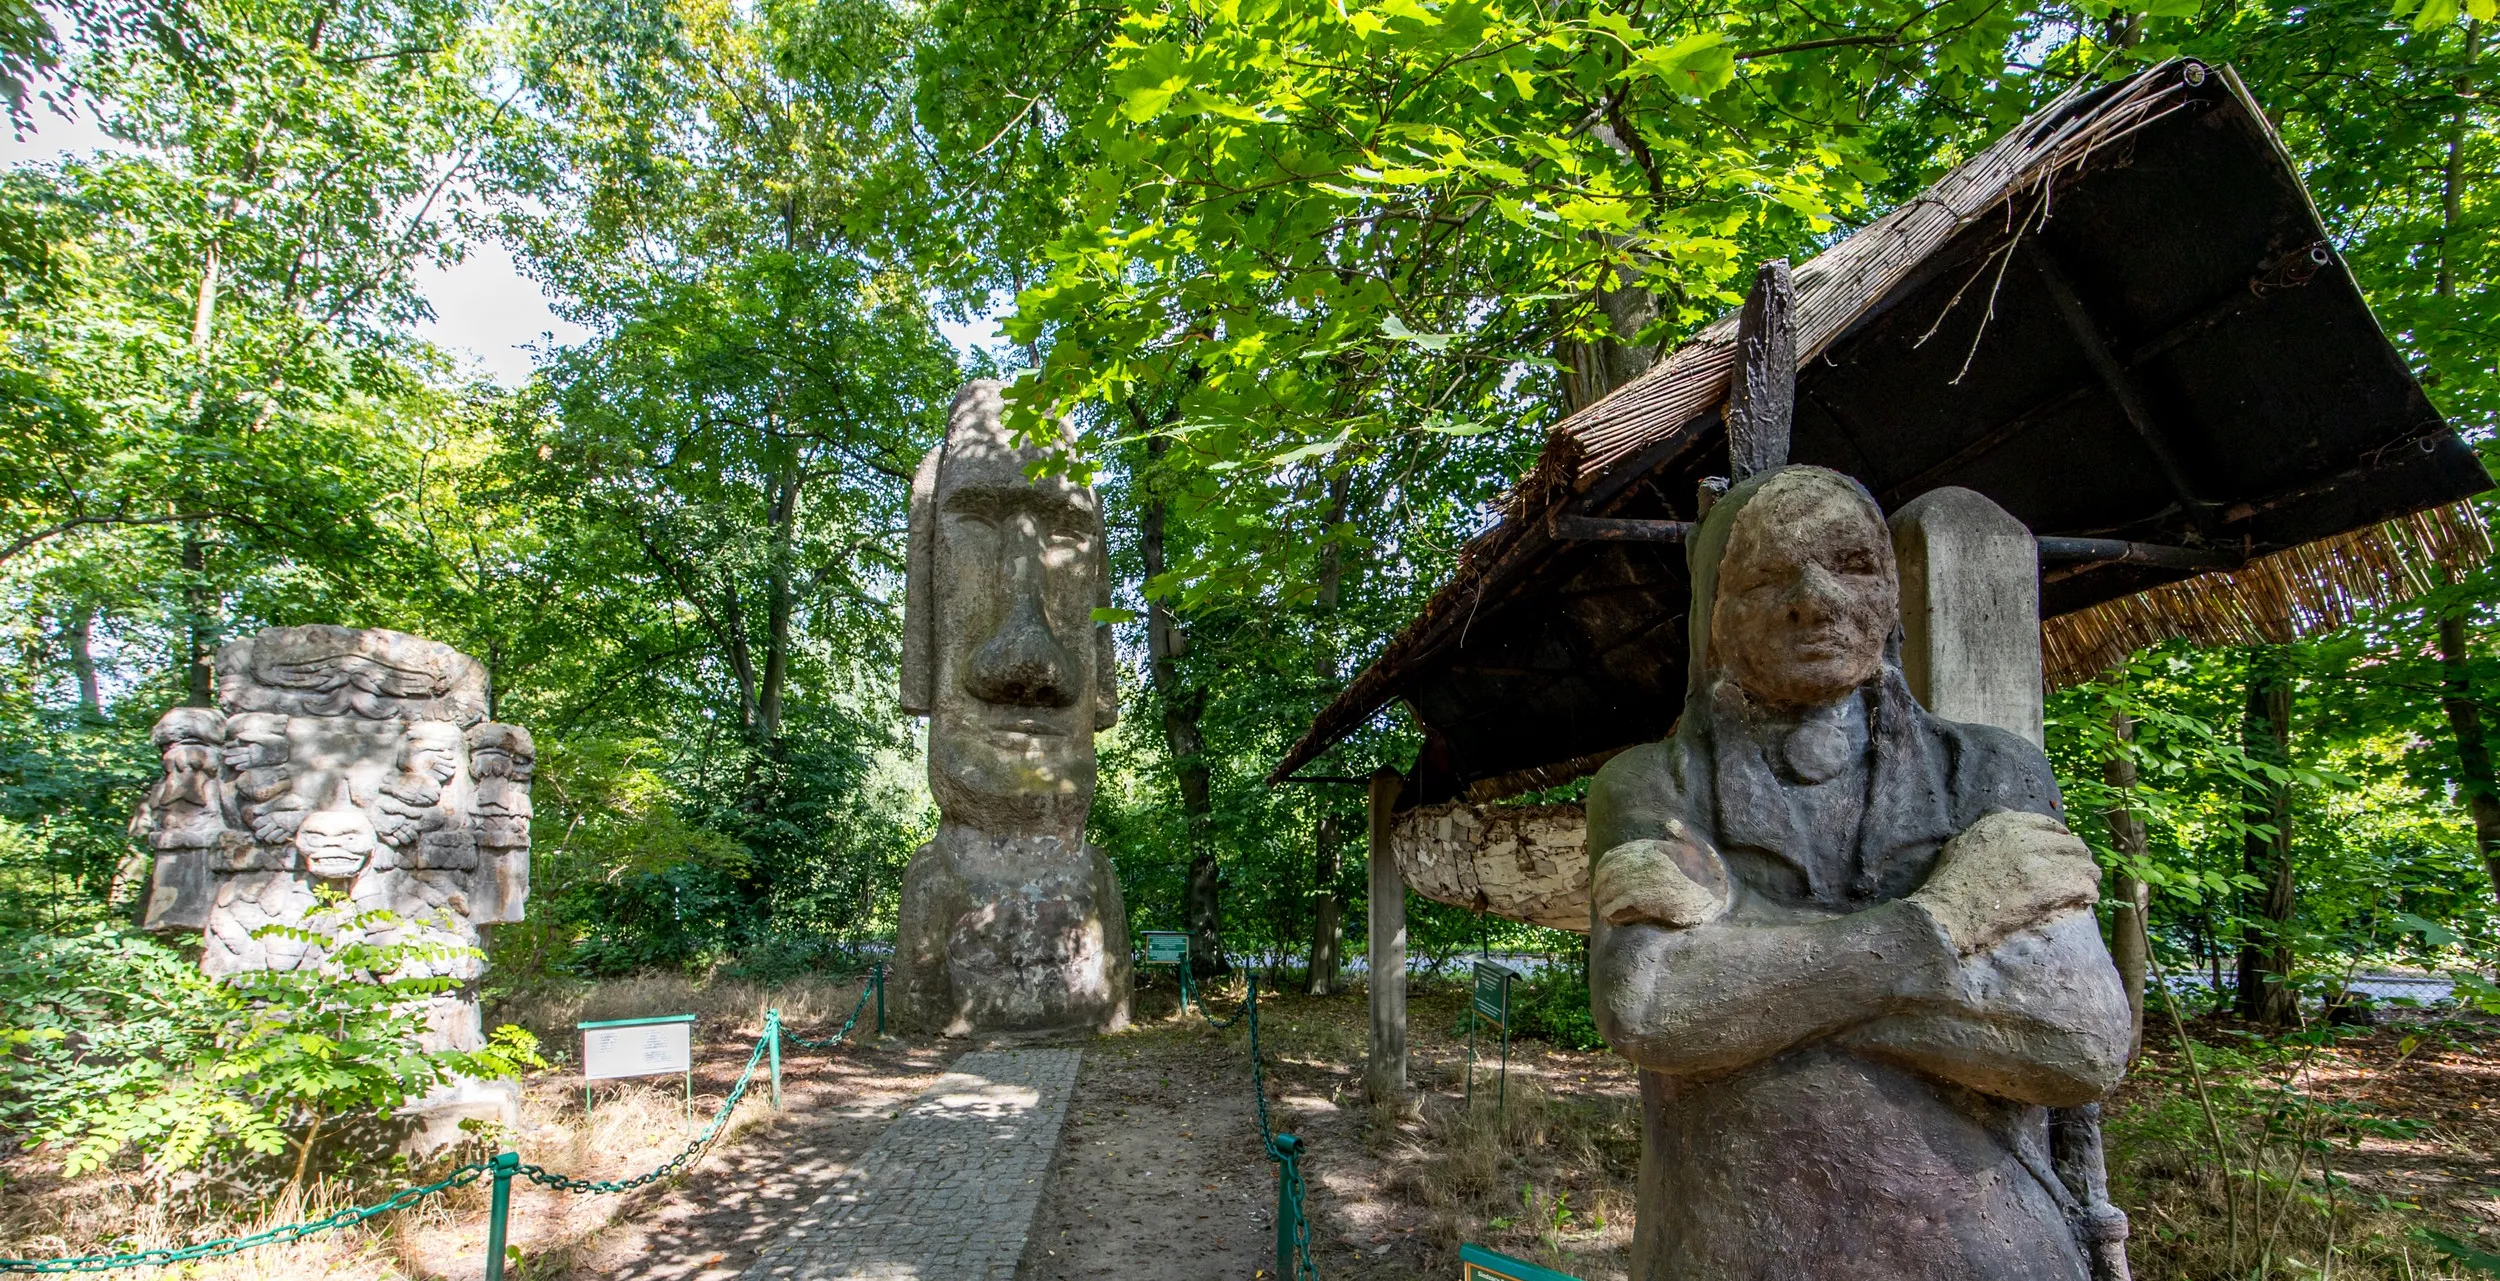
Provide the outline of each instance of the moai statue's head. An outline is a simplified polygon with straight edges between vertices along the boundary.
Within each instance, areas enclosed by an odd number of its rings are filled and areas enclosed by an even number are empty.
[[[1862,487],[1845,475],[1812,466],[1790,466],[1767,474],[1720,501],[1737,505],[1724,527],[1724,551],[1715,564],[1715,584],[1696,583],[1710,591],[1706,653],[1696,655],[1696,667],[1724,670],[1754,699],[1798,707],[1827,703],[1873,680],[1884,662],[1887,641],[1899,621],[1899,585],[1892,539],[1880,510]]]
[[[329,804],[306,815],[297,831],[294,843],[307,873],[317,879],[331,881],[351,880],[364,870],[380,842],[372,819],[352,799],[347,781],[339,781]]]
[[[1102,516],[1092,490],[1059,477],[1028,477],[1040,451],[1017,445],[1001,424],[1001,383],[984,380],[967,384],[952,406],[946,440],[921,463],[911,497],[902,702],[907,711],[930,716],[931,785],[946,819],[998,834],[1029,833],[1078,838],[1096,780],[1092,734],[1117,720],[1116,663],[1109,626],[1092,617],[1110,598]]]

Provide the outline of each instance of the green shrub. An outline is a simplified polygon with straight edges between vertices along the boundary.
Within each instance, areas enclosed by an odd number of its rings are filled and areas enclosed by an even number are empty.
[[[135,1148],[157,1175],[215,1162],[273,1157],[295,1146],[294,1178],[299,1179],[325,1124],[386,1116],[454,1077],[495,1078],[544,1065],[528,1032],[501,1026],[478,1053],[419,1049],[426,998],[454,989],[458,981],[414,972],[470,949],[439,942],[370,943],[360,935],[398,923],[390,912],[357,913],[334,903],[298,927],[267,927],[260,934],[289,936],[322,949],[329,961],[316,969],[243,973],[224,983],[204,976],[179,952],[144,936],[102,928],[68,938],[26,933],[0,941],[0,1047],[6,1047],[6,1089],[0,1092],[0,1124],[55,1153],[69,1175],[90,1171]]]
[[[1512,1000],[1515,1035],[1545,1040],[1558,1047],[1579,1050],[1605,1049],[1605,1043],[1594,1022],[1589,986],[1575,965],[1550,965],[1526,982],[1513,983]]]

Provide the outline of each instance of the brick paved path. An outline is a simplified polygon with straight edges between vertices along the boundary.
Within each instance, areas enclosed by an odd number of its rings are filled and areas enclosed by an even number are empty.
[[[843,1173],[745,1273],[746,1281],[1012,1281],[1049,1171],[1081,1057],[1077,1049],[1023,1049],[967,1053],[887,1129],[853,1167]]]

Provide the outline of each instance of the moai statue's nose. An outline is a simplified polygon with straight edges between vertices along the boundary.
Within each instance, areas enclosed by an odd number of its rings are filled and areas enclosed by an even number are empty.
[[[1065,708],[1077,700],[1075,659],[1054,637],[1042,608],[1039,558],[1030,548],[1013,558],[1007,584],[1010,606],[1005,620],[974,655],[963,680],[965,690],[979,700],[996,705]]]

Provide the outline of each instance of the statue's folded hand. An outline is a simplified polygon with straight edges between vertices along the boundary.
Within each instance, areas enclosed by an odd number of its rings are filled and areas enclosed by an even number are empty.
[[[1999,810],[1986,814],[1945,845],[1925,885],[1908,897],[1943,927],[1959,953],[1967,956],[1988,950],[2015,933],[2097,903],[2100,872],[2086,844],[2053,818],[2026,812]]]
[[[1680,822],[1671,821],[1667,839],[1639,839],[1614,846],[1599,857],[1592,875],[1591,896],[1597,913],[1611,925],[1621,926],[1638,922],[1681,928],[1707,923],[1726,915],[1730,901],[1729,877],[1719,856],[1685,830]]]

